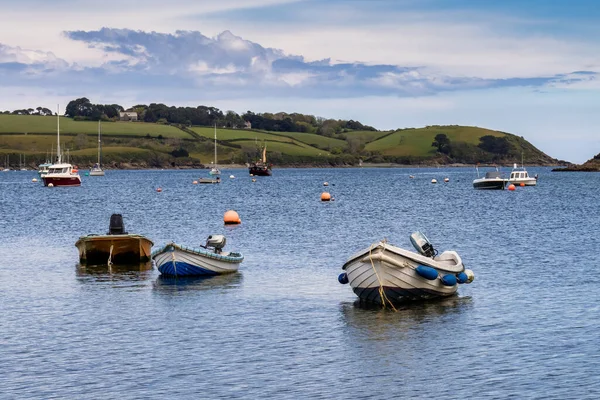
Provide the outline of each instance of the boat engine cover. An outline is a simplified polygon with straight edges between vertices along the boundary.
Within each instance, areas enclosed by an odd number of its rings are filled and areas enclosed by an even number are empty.
[[[224,235],[210,235],[207,239],[206,243],[206,247],[212,247],[218,250],[224,248],[226,243],[226,239]]]
[[[417,251],[421,254],[427,257],[435,257],[435,250],[425,235],[418,231],[410,235],[411,242]]]
[[[108,234],[111,235],[115,235],[126,234],[122,215],[120,214],[112,214],[110,219],[109,230]]]

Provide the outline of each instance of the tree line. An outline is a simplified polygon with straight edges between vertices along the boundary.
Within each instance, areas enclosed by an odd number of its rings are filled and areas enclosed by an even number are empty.
[[[280,132],[303,132],[331,136],[355,130],[362,130],[377,131],[374,127],[364,125],[358,121],[329,119],[298,113],[256,113],[249,111],[241,115],[230,110],[224,112],[215,107],[200,105],[196,107],[183,107],[169,106],[161,103],[139,104],[126,109],[119,104],[92,104],[88,98],[83,97],[70,101],[65,110],[65,115],[78,120],[118,120],[120,111],[136,112],[139,121],[163,124],[175,124],[185,126],[212,126],[216,124],[221,127],[236,129],[252,128],[253,129]]]
[[[3,112],[1,113],[3,114],[22,115],[33,115],[50,116],[55,115],[51,110],[45,107],[41,107],[39,106],[34,109],[32,108],[22,109],[18,109],[11,112],[7,110]]]

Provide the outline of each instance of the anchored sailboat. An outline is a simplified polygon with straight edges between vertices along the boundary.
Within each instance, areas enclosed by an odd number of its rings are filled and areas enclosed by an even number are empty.
[[[106,174],[105,173],[101,167],[101,121],[98,121],[98,161],[93,167],[90,171],[89,174],[91,176],[103,176]]]
[[[56,186],[81,186],[81,179],[76,168],[73,168],[72,164],[62,162],[62,155],[60,147],[60,118],[58,110],[57,113],[57,162],[49,167],[48,173],[42,177],[45,186],[51,187]]]
[[[210,172],[208,173],[211,175],[220,175],[221,173],[217,165],[217,139],[216,128],[216,124],[215,122],[214,131],[214,165]]]

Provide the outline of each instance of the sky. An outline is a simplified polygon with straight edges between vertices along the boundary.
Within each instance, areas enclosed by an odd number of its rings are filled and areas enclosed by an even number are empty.
[[[496,1],[462,0],[218,0],[122,1],[52,0],[0,1],[0,110],[64,106],[74,98],[87,97],[93,103],[118,103],[126,108],[138,104],[161,103],[179,106],[207,105],[238,112],[300,112],[328,118],[357,120],[382,130],[433,125],[473,125],[520,135],[551,157],[580,164],[600,152],[600,7],[593,0],[510,0]]]

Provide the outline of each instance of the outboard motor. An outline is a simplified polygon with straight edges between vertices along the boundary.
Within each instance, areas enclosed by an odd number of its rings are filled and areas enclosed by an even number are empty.
[[[205,248],[214,248],[214,249],[216,253],[220,253],[223,248],[224,248],[226,243],[226,239],[224,235],[210,235],[207,239]]]
[[[410,235],[411,242],[417,251],[424,256],[433,258],[437,252],[424,234],[418,231]]]
[[[121,214],[112,214],[110,220],[109,230],[108,234],[111,235],[128,234],[125,231],[123,219]]]

